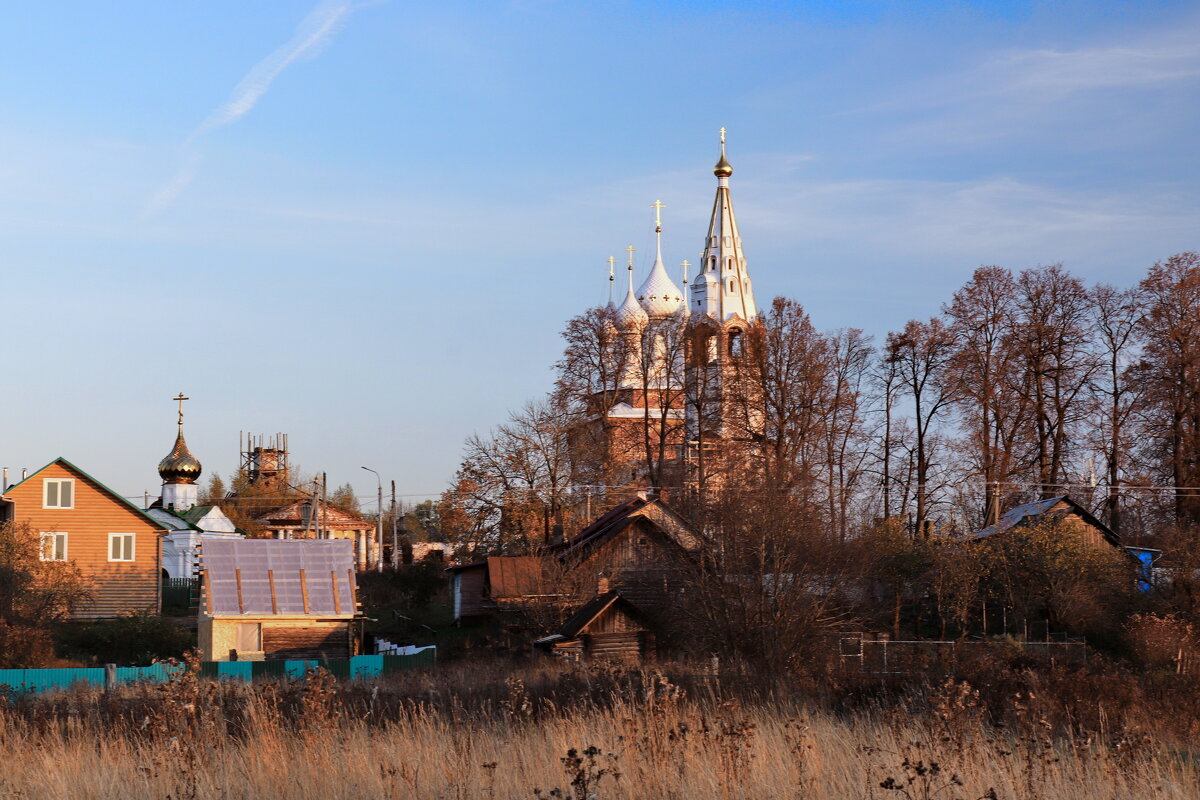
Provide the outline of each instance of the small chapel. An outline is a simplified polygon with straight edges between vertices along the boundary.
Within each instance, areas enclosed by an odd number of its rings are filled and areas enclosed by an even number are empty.
[[[174,579],[189,579],[194,577],[199,547],[202,541],[224,539],[241,539],[245,536],[217,505],[199,505],[199,488],[197,482],[202,474],[202,465],[189,449],[183,434],[183,401],[189,399],[181,393],[174,400],[179,404],[176,440],[170,452],[159,462],[158,471],[163,482],[161,496],[146,510],[147,514],[162,524],[168,531],[162,542],[162,569],[166,577]]]

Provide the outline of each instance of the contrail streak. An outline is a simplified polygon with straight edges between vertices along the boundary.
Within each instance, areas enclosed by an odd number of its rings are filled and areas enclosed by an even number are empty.
[[[292,39],[255,65],[234,88],[228,100],[207,116],[185,140],[182,146],[182,163],[174,176],[151,197],[140,216],[145,219],[155,216],[171,205],[190,183],[197,173],[200,159],[196,147],[198,140],[210,131],[233,123],[251,111],[268,90],[275,79],[289,66],[306,55],[313,55],[336,34],[340,26],[351,10],[351,3],[347,0],[325,1],[313,9],[299,24]]]

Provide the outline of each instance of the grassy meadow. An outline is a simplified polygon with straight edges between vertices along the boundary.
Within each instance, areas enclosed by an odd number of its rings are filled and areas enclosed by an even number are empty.
[[[324,675],[296,684],[217,684],[186,676],[172,685],[127,689],[109,696],[87,690],[9,701],[0,712],[0,746],[5,754],[0,797],[147,800],[202,798],[802,798],[813,800],[860,798],[1040,798],[1048,800],[1115,798],[1194,798],[1200,795],[1200,770],[1186,740],[1145,718],[1114,710],[1113,720],[1102,710],[1086,719],[1059,704],[1047,704],[1026,686],[998,713],[977,690],[957,682],[925,687],[919,694],[855,690],[852,704],[796,687],[752,686],[744,679],[691,673],[582,671],[560,674],[540,667],[493,674],[465,666],[416,674],[391,684],[338,684]]]

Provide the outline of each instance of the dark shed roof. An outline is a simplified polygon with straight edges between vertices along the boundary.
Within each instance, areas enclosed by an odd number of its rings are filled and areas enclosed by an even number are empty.
[[[1066,494],[1025,504],[1010,509],[1002,515],[998,523],[987,527],[975,533],[972,538],[982,539],[1043,519],[1054,521],[1075,514],[1089,525],[1095,528],[1114,546],[1121,546],[1119,537],[1107,526]],[[1067,508],[1055,508],[1065,503]]]
[[[612,609],[618,608],[644,625],[644,616],[638,608],[620,595],[618,591],[613,590],[597,596],[585,604],[553,634],[540,639],[534,644],[544,644],[575,639],[591,624]]]

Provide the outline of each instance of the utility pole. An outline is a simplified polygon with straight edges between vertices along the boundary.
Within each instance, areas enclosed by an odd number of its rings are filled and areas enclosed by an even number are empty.
[[[317,530],[317,538],[321,538],[322,528],[324,527],[326,508],[328,503],[327,484],[327,473],[321,472],[321,496],[319,505],[320,515]]]
[[[376,562],[376,570],[381,573],[383,569],[383,504],[382,483],[381,478],[378,472],[370,468],[363,466],[361,468],[376,475],[377,480],[378,502],[376,541],[377,545]]]
[[[317,535],[311,538],[319,538],[318,505],[320,493],[319,492],[319,475],[313,478],[313,485],[312,496],[308,518],[306,522],[305,538],[310,538],[309,535],[317,525]]]
[[[392,556],[392,562],[393,568],[397,568],[402,560],[398,540],[396,506],[396,488],[395,481],[391,480],[391,506],[392,540],[393,547]]]

